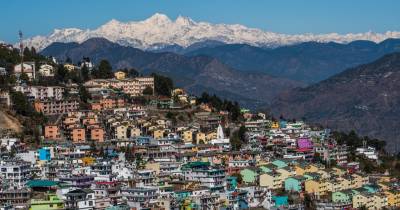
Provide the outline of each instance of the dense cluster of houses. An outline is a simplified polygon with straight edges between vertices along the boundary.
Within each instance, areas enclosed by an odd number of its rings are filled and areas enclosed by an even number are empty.
[[[318,209],[347,209],[364,207],[368,209],[400,208],[400,186],[398,180],[383,174],[369,175],[360,170],[360,163],[348,161],[349,147],[337,143],[330,134],[330,130],[313,128],[301,121],[271,120],[263,113],[252,114],[247,110],[242,110],[243,122],[230,122],[227,111],[214,112],[210,104],[196,105],[196,98],[189,95],[182,89],[173,90],[170,98],[151,97],[148,104],[135,103],[121,96],[120,91],[132,97],[141,96],[146,88],[154,89],[154,79],[150,77],[125,78],[125,72],[115,72],[115,79],[91,80],[84,84],[92,98],[87,102],[89,106],[81,109],[79,97],[69,97],[78,93],[76,85],[56,86],[17,85],[13,89],[26,95],[32,102],[35,110],[42,113],[51,120],[40,128],[40,144],[35,147],[8,133],[2,133],[0,145],[0,209],[185,209],[246,209],[253,208],[276,209],[304,209],[311,204]],[[380,158],[373,147],[357,148],[357,155],[363,155],[374,162]],[[245,128],[240,151],[232,151],[232,137],[240,128]],[[51,65],[42,64],[38,73],[49,76],[55,74]],[[24,72],[29,73],[30,68],[35,69],[34,64],[24,63]],[[73,69],[78,67],[66,64],[65,69]],[[34,69],[28,76],[33,79],[36,75]],[[18,74],[18,65],[13,69]]]
[[[344,145],[338,145],[329,137],[329,130],[313,130],[302,122],[272,121],[265,119],[263,114],[249,116],[243,124],[247,129],[246,137],[248,141],[241,151],[231,151],[229,139],[225,137],[221,116],[217,126],[211,120],[209,125],[200,117],[189,126],[176,126],[168,119],[153,114],[145,107],[124,104],[119,106],[117,101],[114,106],[104,106],[104,109],[77,111],[64,114],[58,123],[44,126],[43,145],[38,149],[32,150],[16,138],[2,137],[1,142],[3,157],[0,163],[1,182],[0,201],[5,207],[14,208],[49,209],[242,209],[259,207],[268,209],[289,208],[304,208],[304,197],[310,196],[318,209],[341,209],[365,207],[369,209],[377,209],[400,206],[400,193],[398,184],[388,176],[370,176],[360,171],[357,162],[347,162],[348,148]],[[317,155],[324,163],[315,161]]]

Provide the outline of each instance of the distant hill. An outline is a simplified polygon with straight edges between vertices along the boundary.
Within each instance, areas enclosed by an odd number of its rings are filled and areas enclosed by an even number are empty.
[[[76,62],[87,56],[91,58],[94,63],[98,63],[102,59],[106,59],[112,64],[115,69],[120,68],[136,68],[142,73],[147,74],[154,72],[162,74],[171,77],[177,85],[185,88],[194,93],[199,93],[203,91],[207,91],[232,100],[236,100],[247,107],[254,108],[267,104],[282,91],[303,85],[303,83],[271,76],[264,73],[246,73],[238,71],[221,62],[217,59],[207,56],[193,56],[189,57],[169,52],[159,53],[144,51],[135,48],[122,46],[111,42],[102,38],[92,38],[80,44],[74,43],[53,43],[42,51],[41,54],[49,56],[53,56],[59,59],[64,60],[68,57]]]
[[[303,116],[307,121],[321,124],[336,129],[347,131],[354,129],[361,134],[382,139],[388,142],[388,149],[392,151],[400,151],[398,144],[400,140],[399,120],[400,116],[400,53],[394,53],[385,56],[371,63],[352,68],[321,82],[305,88],[298,88],[282,95],[272,102],[270,108],[275,115],[283,114],[284,117],[301,119]]]
[[[388,39],[378,44],[370,41],[356,41],[346,44],[342,44],[331,42],[327,43],[309,42],[288,46],[281,47],[273,49],[256,47],[244,44],[236,44],[220,45],[201,48],[185,53],[189,56],[194,56],[203,55],[213,57],[236,69],[247,72],[262,72],[271,75],[309,83],[319,82],[348,68],[373,61],[386,54],[400,51],[400,39]]]

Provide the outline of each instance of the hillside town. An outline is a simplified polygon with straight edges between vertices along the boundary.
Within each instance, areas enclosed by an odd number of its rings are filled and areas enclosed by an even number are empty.
[[[196,97],[180,87],[175,87],[168,77],[156,74],[143,75],[134,69],[113,69],[106,59],[95,65],[88,57],[74,63],[69,59],[62,61],[36,54],[34,49],[25,49],[22,54],[9,45],[1,45],[0,65],[1,92],[0,96],[2,120],[0,142],[0,209],[8,210],[15,209],[100,209],[113,210],[144,209],[372,209],[400,209],[400,165],[395,157],[384,152],[384,141],[359,137],[354,132],[342,133],[317,125],[307,124],[304,120],[273,116],[266,112],[259,112],[243,108],[237,103],[206,93]],[[7,125],[19,123],[18,129]]]

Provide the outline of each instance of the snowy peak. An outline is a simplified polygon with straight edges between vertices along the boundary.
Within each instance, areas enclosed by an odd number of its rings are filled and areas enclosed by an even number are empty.
[[[273,47],[311,41],[322,42],[330,42],[347,43],[356,40],[367,40],[375,42],[380,42],[389,38],[400,38],[400,32],[394,31],[389,31],[385,33],[375,33],[371,32],[351,34],[339,34],[335,33],[325,34],[309,34],[289,35],[270,32],[237,24],[230,25],[226,24],[213,24],[205,22],[197,22],[188,17],[182,16],[178,16],[174,21],[164,14],[156,13],[143,21],[135,21],[123,22],[113,19],[96,29],[91,30],[87,29],[69,28],[65,29],[55,29],[52,34],[45,36],[36,36],[25,40],[25,45],[34,47],[41,50],[54,42],[76,42],[81,43],[91,38],[99,37],[104,38],[122,45],[134,47],[146,50],[159,46],[165,46],[178,45],[183,47],[187,47],[195,43],[209,40],[232,44],[233,43],[242,43],[257,46],[266,46]]]
[[[185,26],[189,26],[194,25],[197,23],[190,18],[185,16],[183,16],[179,15],[175,21],[176,24],[178,25]]]
[[[160,25],[169,24],[171,23],[171,19],[169,19],[169,17],[164,14],[156,13],[149,18],[143,21],[143,23],[151,24],[156,25]]]

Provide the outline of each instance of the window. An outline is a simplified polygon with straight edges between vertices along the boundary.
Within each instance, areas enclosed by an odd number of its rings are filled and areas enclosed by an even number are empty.
[[[93,201],[89,201],[89,206],[93,206]]]

